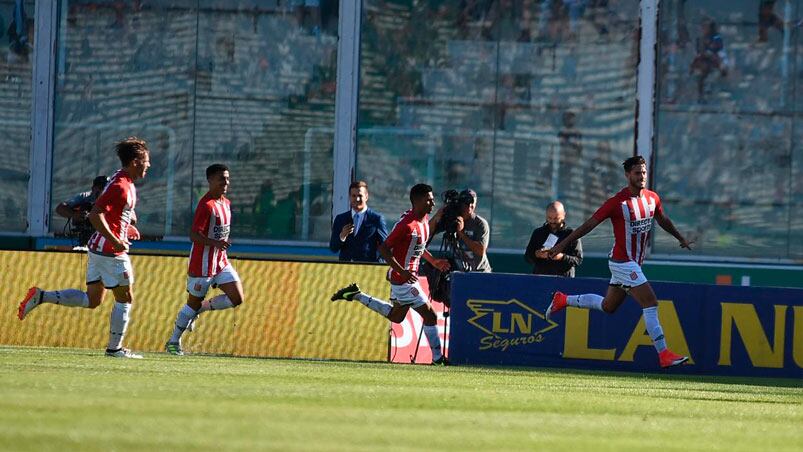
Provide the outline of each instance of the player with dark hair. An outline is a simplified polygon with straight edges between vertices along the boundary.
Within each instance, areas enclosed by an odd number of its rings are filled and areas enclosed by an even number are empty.
[[[139,239],[139,233],[132,224],[135,218],[134,209],[138,200],[134,181],[145,177],[150,164],[147,143],[135,137],[131,137],[116,144],[116,152],[122,166],[112,177],[90,211],[88,219],[96,231],[88,241],[87,292],[74,289],[45,291],[35,287],[30,288],[26,296],[19,306],[18,317],[21,321],[35,308],[46,302],[70,307],[95,308],[101,304],[107,289],[112,291],[116,301],[110,316],[110,338],[105,354],[112,357],[131,358],[143,358],[121,346],[129,322],[131,306],[134,300],[133,288],[134,274],[128,253],[130,241]]]
[[[658,353],[660,366],[666,368],[685,363],[689,358],[674,353],[668,349],[662,328],[658,318],[657,298],[641,269],[654,220],[666,231],[676,238],[682,248],[691,249],[692,242],[686,240],[678,231],[663,209],[658,195],[646,188],[647,173],[646,162],[640,155],[626,159],[623,165],[629,185],[608,200],[581,226],[554,246],[549,252],[550,259],[562,252],[567,245],[583,237],[603,221],[610,218],[613,228],[615,243],[610,255],[609,266],[612,275],[606,297],[595,294],[567,295],[561,292],[555,292],[546,311],[547,318],[569,306],[602,311],[610,314],[616,311],[629,293],[642,307],[646,328]]]
[[[355,282],[339,290],[331,296],[332,301],[342,300],[351,301],[355,299],[370,309],[389,319],[392,323],[401,323],[411,307],[422,316],[424,326],[423,329],[432,350],[433,364],[448,364],[442,353],[441,344],[437,328],[437,317],[422,289],[418,280],[418,271],[421,256],[439,270],[446,271],[450,268],[447,260],[434,258],[426,248],[430,233],[428,217],[434,206],[434,197],[432,193],[432,187],[426,184],[417,184],[410,190],[411,209],[404,213],[387,238],[379,247],[380,254],[389,265],[389,278],[391,285],[391,294],[390,303],[363,293]]]
[[[206,311],[227,309],[239,306],[244,300],[243,288],[238,274],[227,258],[227,250],[230,246],[229,236],[231,228],[231,204],[226,195],[229,184],[229,168],[221,164],[214,164],[205,169],[209,190],[199,201],[189,235],[192,242],[192,246],[189,259],[187,288],[188,296],[186,305],[182,307],[177,315],[172,335],[165,345],[165,350],[172,355],[184,355],[181,345],[181,337],[184,331],[189,329],[197,316]],[[204,299],[210,287],[220,287],[223,293],[208,300]]]

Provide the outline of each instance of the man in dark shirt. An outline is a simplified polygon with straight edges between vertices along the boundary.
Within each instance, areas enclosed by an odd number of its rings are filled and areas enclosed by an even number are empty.
[[[570,277],[575,277],[575,267],[582,263],[582,245],[580,239],[567,246],[564,253],[559,253],[551,260],[548,255],[548,251],[557,243],[570,234],[574,230],[565,226],[565,209],[561,202],[555,201],[548,205],[546,211],[546,223],[533,231],[525,252],[525,259],[533,265],[533,274],[556,275]]]

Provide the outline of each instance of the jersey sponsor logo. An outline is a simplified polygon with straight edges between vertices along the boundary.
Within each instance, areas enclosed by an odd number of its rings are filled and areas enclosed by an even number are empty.
[[[642,219],[629,222],[632,235],[633,234],[638,234],[645,233],[650,231],[652,227],[652,218],[645,218],[647,219]]]
[[[505,300],[477,300],[469,299],[466,304],[474,314],[467,322],[487,334],[480,339],[479,350],[499,350],[505,352],[512,347],[543,342],[546,333],[558,326],[555,322],[546,319],[543,313],[516,299]]]
[[[228,238],[230,231],[230,224],[224,224],[222,225],[215,225],[213,228],[213,233],[214,239],[218,240],[222,240]]]
[[[418,243],[414,246],[413,251],[413,255],[411,256],[415,259],[416,259],[420,258],[423,254],[426,248],[425,244],[423,243]]]

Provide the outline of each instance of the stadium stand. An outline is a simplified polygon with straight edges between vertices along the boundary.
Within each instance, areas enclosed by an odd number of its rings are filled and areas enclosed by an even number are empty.
[[[457,22],[447,13],[430,14],[429,27],[412,27],[416,17],[427,15],[426,6],[411,7],[394,2],[366,2],[362,51],[363,75],[360,95],[361,114],[358,174],[371,183],[371,175],[390,164],[408,170],[381,175],[372,186],[373,199],[391,213],[407,209],[401,189],[427,173],[438,190],[474,185],[480,194],[479,212],[492,218],[493,246],[517,248],[542,214],[543,206],[557,194],[565,200],[577,223],[595,207],[589,199],[596,201],[619,185],[610,186],[611,177],[596,178],[596,184],[582,190],[568,190],[579,186],[592,165],[604,161],[605,174],[610,174],[610,163],[632,151],[632,114],[622,114],[622,107],[634,103],[634,87],[632,23],[621,22],[606,39],[600,39],[592,24],[583,23],[575,41],[569,43],[489,41],[480,37],[465,39]],[[561,118],[566,111],[578,111],[583,161],[579,169],[555,158],[560,146]],[[482,29],[482,23],[468,23],[468,29]],[[590,198],[588,190],[601,192]],[[414,58],[414,66],[405,63]]]
[[[328,236],[329,213],[320,206],[330,203],[331,179],[331,150],[334,103],[334,66],[337,39],[331,35],[310,36],[297,29],[294,17],[282,9],[197,11],[183,8],[128,10],[120,23],[115,10],[84,9],[79,6],[70,10],[65,47],[66,70],[58,76],[57,131],[53,199],[54,204],[80,187],[97,172],[115,168],[114,157],[100,159],[94,168],[84,162],[94,160],[122,134],[137,132],[157,143],[163,162],[172,156],[175,170],[170,188],[166,175],[155,165],[140,191],[144,233],[163,235],[168,228],[173,235],[182,235],[189,223],[193,201],[206,184],[197,178],[208,164],[222,160],[231,166],[233,174],[232,202],[236,213],[235,235],[263,239],[253,211],[262,182],[270,178],[276,200],[298,205],[297,222],[278,239],[301,239],[301,210],[306,207],[311,216],[305,238],[323,240]],[[163,227],[169,193],[173,194],[174,219],[171,228]],[[309,189],[303,188],[306,157]],[[197,61],[186,59],[197,52]],[[153,160],[160,160],[159,152],[154,152]],[[330,131],[314,133],[314,128]]]

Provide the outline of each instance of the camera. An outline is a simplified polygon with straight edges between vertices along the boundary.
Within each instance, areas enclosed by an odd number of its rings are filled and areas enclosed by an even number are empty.
[[[444,232],[440,250],[443,257],[449,261],[451,267],[449,271],[442,272],[426,262],[422,263],[420,273],[427,277],[433,299],[440,300],[448,306],[450,302],[451,272],[456,271],[465,272],[469,271],[467,259],[458,246],[457,232],[458,218],[462,213],[463,207],[474,203],[476,194],[471,190],[467,189],[459,192],[453,188],[444,192],[442,196],[443,203],[442,216],[431,235]]]
[[[468,189],[460,192],[454,189],[449,189],[443,193],[442,197],[443,203],[442,217],[433,232],[433,235],[443,231],[446,237],[456,238],[458,218],[461,215],[463,206],[471,204],[475,200],[472,194]]]
[[[75,221],[70,218],[65,226],[65,235],[75,240],[78,246],[86,246],[90,238],[95,231],[93,227],[86,216],[91,210],[93,206],[93,203],[83,203],[72,208],[76,212],[80,212],[82,217],[85,218],[81,221]]]
[[[461,206],[459,202],[459,194],[457,190],[451,189],[444,192],[442,196],[443,203],[442,216],[435,229],[432,235],[442,232],[448,235],[452,235],[456,234],[457,228],[457,218],[461,212]]]

